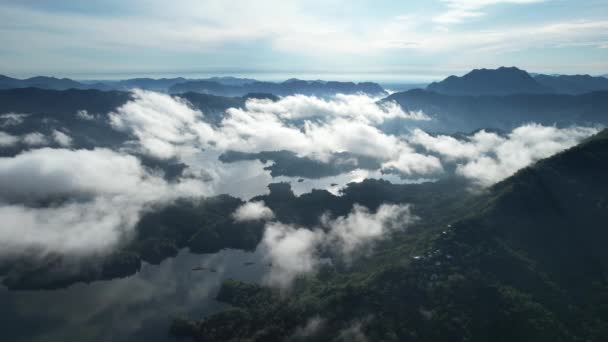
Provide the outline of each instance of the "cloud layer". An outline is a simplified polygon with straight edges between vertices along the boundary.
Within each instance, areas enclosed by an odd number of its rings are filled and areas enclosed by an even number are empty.
[[[241,222],[249,221],[268,220],[274,218],[274,214],[272,210],[265,205],[263,201],[256,201],[252,202],[248,202],[239,207],[235,212],[233,216],[236,222]]]
[[[517,128],[505,136],[487,132],[482,130],[469,137],[459,140],[445,135],[432,136],[418,129],[413,132],[411,142],[422,146],[429,151],[436,152],[449,161],[453,161],[457,163],[456,173],[470,179],[483,186],[489,186],[510,176],[519,170],[541,159],[546,158],[575,145],[585,138],[598,132],[598,128],[579,127],[563,128],[551,127],[534,124],[527,124]]]
[[[35,249],[40,256],[47,253],[103,253],[130,236],[141,212],[152,205],[183,197],[229,193],[246,199],[267,192],[266,185],[273,181],[264,163],[256,160],[224,164],[217,157],[227,151],[256,152],[284,150],[322,162],[333,162],[336,154],[342,152],[376,159],[377,170],[353,170],[348,174],[319,180],[295,182],[294,188],[309,189],[320,187],[336,193],[346,182],[362,180],[370,175],[396,180],[398,176],[414,179],[440,177],[451,170],[483,187],[489,186],[540,159],[548,157],[574,145],[598,130],[584,127],[561,128],[527,124],[504,135],[481,130],[469,136],[432,135],[416,128],[407,135],[394,135],[383,132],[380,124],[386,120],[407,120],[411,123],[423,118],[413,116],[394,104],[379,105],[375,99],[361,95],[341,95],[326,99],[297,95],[282,98],[275,102],[256,99],[247,101],[244,108],[229,108],[218,125],[208,122],[204,114],[182,99],[164,94],[140,90],[133,92],[133,99],[109,115],[111,126],[131,134],[132,140],[114,150],[101,148],[80,150],[64,130],[55,130],[46,135],[36,132],[17,135],[0,132],[0,147],[25,147],[19,155],[0,158],[0,221],[5,222],[0,229],[0,256],[14,255]],[[331,244],[344,258],[393,229],[392,222],[398,216],[400,223],[408,223],[408,208],[382,206],[375,214],[356,206],[346,218],[325,219],[320,227],[308,229],[272,222],[268,223],[264,243],[277,266],[273,283],[288,283],[295,275],[312,270],[321,262],[318,252]],[[167,181],[161,172],[145,168],[137,155],[186,164],[185,171],[174,181]],[[273,219],[273,212],[258,201],[243,205],[234,215],[236,221]],[[3,116],[4,122],[24,120],[25,115]],[[42,145],[52,145],[63,148],[49,148]]]
[[[457,163],[457,174],[473,180],[479,185],[488,186],[509,176],[518,170],[540,159],[548,157],[575,144],[586,137],[596,133],[598,129],[580,127],[564,128],[550,127],[534,124],[523,125],[504,136],[484,131],[457,138],[445,135],[433,136],[416,128],[409,135],[398,136],[385,133],[376,125],[392,118],[411,120],[422,119],[403,112],[398,105],[391,103],[380,105],[372,98],[362,95],[341,95],[328,99],[300,95],[283,97],[277,101],[253,99],[248,101],[244,108],[229,108],[217,127],[205,121],[205,115],[183,100],[166,95],[147,91],[135,91],[134,99],[111,114],[111,122],[117,128],[131,132],[136,139],[134,145],[142,152],[158,158],[176,158],[183,161],[202,150],[222,153],[226,151],[255,152],[284,150],[294,152],[299,156],[329,163],[335,153],[345,152],[377,159],[381,172],[393,172],[405,176],[432,177],[444,173],[444,164]],[[210,169],[209,165],[188,164],[193,168]],[[426,153],[419,151],[422,146]]]
[[[225,151],[253,152],[287,150],[305,156],[324,161],[333,153],[350,152],[365,156],[372,156],[382,161],[387,169],[394,169],[405,174],[426,173],[442,171],[438,158],[418,154],[404,141],[398,137],[384,133],[370,122],[380,122],[389,118],[420,119],[421,114],[408,115],[393,103],[378,106],[372,98],[363,95],[347,96],[339,95],[333,100],[323,100],[313,97],[299,95],[286,97],[274,103],[266,100],[249,100],[244,108],[230,108],[217,128],[204,121],[204,114],[192,108],[183,100],[159,93],[135,90],[134,99],[110,115],[112,125],[119,129],[131,132],[137,139],[136,143],[142,152],[158,158],[182,158],[187,154],[203,149]],[[305,120],[299,124],[291,123],[292,118],[313,118],[318,120]]]
[[[400,205],[382,204],[375,213],[362,206],[356,204],[348,215],[336,218],[323,217],[321,227],[306,228],[275,222],[271,222],[266,225],[261,247],[265,252],[266,257],[272,264],[271,271],[268,275],[266,281],[272,286],[287,287],[299,275],[314,271],[323,261],[321,255],[328,252],[348,260],[358,251],[396,231],[404,230],[419,218],[411,214],[409,205]]]
[[[177,197],[199,196],[204,193],[204,186],[198,181],[187,178],[170,184],[159,175],[151,173],[143,167],[137,158],[107,149],[77,150],[43,148],[24,152],[14,157],[0,158],[0,253],[0,257],[27,255],[44,255],[48,253],[57,253],[70,255],[104,253],[132,234],[141,211],[151,204],[170,200]]]

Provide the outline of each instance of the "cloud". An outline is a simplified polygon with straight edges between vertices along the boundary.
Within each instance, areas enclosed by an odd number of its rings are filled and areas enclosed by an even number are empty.
[[[88,111],[86,110],[78,110],[76,114],[77,117],[83,120],[88,120],[88,121],[96,119],[94,118],[96,117],[92,114],[88,113]]]
[[[4,114],[0,115],[0,127],[7,127],[20,125],[25,119],[28,115],[26,114],[10,113],[6,113],[8,114]]]
[[[321,230],[311,230],[275,222],[271,222],[266,225],[264,235],[261,243],[266,252],[266,258],[271,261],[272,265],[271,271],[267,276],[266,281],[273,286],[287,287],[297,275],[310,272],[314,270],[320,262],[317,250],[322,242],[325,235]]]
[[[365,334],[363,330],[364,326],[368,324],[372,317],[371,316],[364,319],[353,321],[349,326],[345,328],[340,330],[338,336],[337,341],[361,342],[365,342],[369,341],[368,337]]]
[[[310,229],[276,222],[267,223],[261,244],[261,248],[265,251],[266,258],[272,263],[272,268],[266,279],[267,283],[273,286],[288,287],[297,276],[306,273],[312,272],[322,263],[321,254],[325,251],[342,257],[348,261],[358,251],[385,237],[393,232],[405,229],[419,218],[411,214],[409,205],[402,205],[382,204],[375,213],[359,205],[355,205],[348,215],[334,219],[324,216],[321,220],[321,227],[314,227]]]
[[[10,134],[5,132],[0,131],[0,147],[8,147],[13,146],[19,143],[20,139],[19,137]]]
[[[128,194],[134,196],[155,197],[154,192],[163,192],[166,184],[160,177],[148,174],[136,157],[118,153],[108,149],[80,150],[69,150],[63,149],[43,148],[24,152],[14,157],[0,158],[0,199],[12,202],[26,202],[46,199],[50,196],[60,197],[73,196],[89,198],[99,195],[115,195]]]
[[[55,142],[59,145],[63,147],[70,147],[72,144],[72,138],[66,134],[62,132],[57,130],[53,130],[53,138]]]
[[[117,109],[116,112],[110,113],[110,124],[117,129],[132,133],[138,140],[138,144],[145,153],[160,159],[167,159],[177,157],[181,146],[196,145],[199,137],[210,138],[204,135],[213,133],[211,127],[202,121],[203,114],[189,106],[185,100],[175,97],[150,91],[133,90],[133,99]]]
[[[322,330],[325,324],[326,320],[319,316],[315,316],[309,319],[308,319],[305,325],[297,327],[293,333],[285,341],[296,341],[309,340],[314,337]]]
[[[461,23],[468,19],[484,16],[483,9],[489,6],[504,4],[529,4],[543,2],[547,0],[440,0],[447,5],[448,10],[440,15],[434,17],[432,21],[443,24],[452,24]]]
[[[458,139],[445,135],[432,136],[420,130],[415,130],[410,139],[411,143],[419,144],[429,151],[436,152],[448,161],[456,162],[457,166],[456,173],[472,180],[482,186],[489,186],[510,176],[519,170],[541,159],[546,158],[575,145],[585,138],[598,132],[598,128],[586,127],[580,127],[560,128],[535,124],[527,124],[517,128],[504,137],[500,135],[482,130],[469,137]]]
[[[273,101],[268,99],[249,99],[246,104],[246,109],[253,112],[271,113],[276,115],[281,118],[293,120],[311,118],[316,118],[341,117],[355,120],[371,124],[379,124],[389,119],[400,118],[414,120],[430,120],[430,118],[421,112],[405,112],[397,103],[393,102],[377,103],[380,99],[361,94],[357,95],[338,94],[329,99],[323,99],[313,96],[298,95],[283,97],[277,101]]]
[[[490,151],[505,140],[497,134],[482,130],[469,137],[462,140],[457,139],[451,136],[443,135],[433,136],[419,129],[414,129],[408,141],[415,144],[421,145],[429,151],[437,152],[443,157],[449,160],[453,160],[467,158],[472,159]]]
[[[135,157],[106,149],[74,150],[43,148],[24,152],[14,157],[0,157],[0,223],[0,257],[25,255],[32,256],[42,256],[48,253],[56,253],[68,255],[104,253],[133,234],[133,228],[139,218],[139,214],[151,204],[170,201],[178,197],[198,196],[204,193],[204,188],[200,182],[189,179],[183,179],[173,183],[166,182],[161,176],[148,172]]]
[[[370,212],[368,208],[358,205],[354,205],[353,209],[347,216],[339,217],[334,220],[324,217],[322,221],[324,226],[330,228],[328,238],[336,244],[342,254],[347,256],[351,255],[362,246],[368,243],[382,238],[391,232],[403,229],[418,220],[417,216],[411,215],[410,205],[402,205],[384,204],[379,207],[375,213]]]
[[[17,136],[4,132],[0,131],[0,147],[4,147],[13,146],[22,143],[29,146],[38,146],[49,145],[50,143],[49,139],[43,134],[38,132],[34,132],[26,134],[21,136]],[[66,134],[62,132],[57,130],[52,130],[52,138],[55,143],[63,147],[67,147],[71,146],[72,142],[72,138]]]
[[[203,113],[190,107],[184,100],[155,92],[135,90],[134,99],[110,114],[111,123],[115,128],[130,132],[137,138],[137,145],[142,152],[158,158],[184,158],[187,154],[197,153],[201,150],[255,152],[285,150],[304,156],[323,161],[327,161],[333,153],[350,152],[358,155],[374,157],[383,162],[386,169],[396,170],[405,174],[442,172],[441,164],[436,157],[417,154],[403,139],[383,132],[367,122],[378,120],[385,113],[385,118],[398,116],[396,104],[388,105],[391,109],[385,112],[363,96],[340,96],[328,101],[306,96],[293,96],[284,98],[275,104],[265,101],[250,101],[245,108],[229,108],[217,128],[205,122]],[[298,124],[291,122],[294,117],[306,117],[323,109],[325,114],[314,121],[305,120]],[[368,103],[362,108],[358,108],[361,101]],[[375,109],[368,113],[370,106]]]
[[[48,140],[42,133],[36,132],[32,132],[34,133],[29,133],[25,135],[22,138],[22,143],[32,146],[48,145]]]
[[[597,47],[605,46],[607,41],[603,29],[576,28],[556,33],[543,31],[548,26],[586,21],[602,23],[601,15],[590,16],[585,14],[605,12],[605,5],[581,3],[564,4],[569,16],[565,19],[557,11],[540,20],[519,15],[516,21],[484,23],[484,27],[459,26],[455,29],[453,24],[486,14],[490,6],[539,2],[532,0],[446,0],[443,6],[419,6],[406,2],[387,4],[375,16],[361,15],[379,7],[373,1],[362,1],[355,4],[344,0],[334,1],[329,6],[322,2],[269,0],[254,2],[242,0],[229,2],[184,0],[170,6],[160,1],[137,1],[105,3],[103,9],[96,7],[68,10],[51,5],[15,2],[0,5],[0,22],[5,23],[0,32],[4,50],[11,52],[3,55],[3,63],[15,72],[28,73],[157,72],[169,70],[190,71],[204,63],[206,70],[218,73],[253,70],[280,73],[295,69],[316,74],[319,70],[347,73],[376,71],[396,80],[405,67],[413,69],[418,73],[427,73],[432,70],[434,75],[460,71],[464,66],[462,62],[449,64],[451,59],[465,61],[468,67],[491,59],[492,55],[479,50],[504,48],[541,50],[562,61],[563,68],[584,72],[605,70],[606,62],[590,66],[588,53],[556,53],[551,48],[565,41]],[[527,56],[534,59],[531,65],[555,71],[557,67],[548,63],[543,52]],[[521,60],[502,55],[501,64],[513,64]],[[259,51],[270,51],[271,58]],[[413,53],[398,53],[403,48]],[[166,59],[167,53],[177,58]],[[84,51],[79,55],[68,51]],[[45,59],[43,67],[37,61]],[[172,64],[179,60],[179,68]]]
[[[118,198],[99,198],[90,202],[76,203],[69,203],[60,207],[32,208],[19,205],[6,205],[0,206],[0,219],[4,222],[0,226],[0,257],[16,257],[23,256],[32,257],[41,256],[51,253],[57,253],[65,255],[88,255],[104,253],[113,248],[133,234],[132,229],[137,221],[141,206]]]
[[[237,208],[233,215],[235,221],[240,222],[248,221],[269,220],[274,218],[274,214],[272,210],[265,205],[263,201],[256,201],[252,202],[248,202],[244,204]]]

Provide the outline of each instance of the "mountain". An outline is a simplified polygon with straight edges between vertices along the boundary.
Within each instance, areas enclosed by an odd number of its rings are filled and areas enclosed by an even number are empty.
[[[248,84],[253,83],[258,81],[254,79],[244,78],[240,78],[228,76],[223,76],[225,77],[212,77],[205,79],[203,80],[205,80],[231,86],[242,86]]]
[[[608,124],[608,91],[593,92],[580,95],[548,94],[517,94],[501,96],[495,95],[469,96],[454,96],[418,89],[389,95],[384,101],[395,101],[408,111],[422,111],[433,119],[429,121],[419,122],[415,126],[433,131],[450,132],[462,131],[466,132],[483,128],[495,128],[505,130],[510,130],[524,123],[535,122],[550,125],[556,124],[560,126],[591,124]]]
[[[229,77],[213,77],[205,79],[188,79],[181,77],[176,78],[163,78],[159,79],[145,78],[137,78],[101,83],[108,87],[120,90],[129,90],[134,88],[164,92],[168,92],[170,88],[178,84],[190,82],[211,82],[226,86],[242,86],[249,83],[257,82],[256,80],[243,78]]]
[[[204,81],[211,82],[227,86],[241,86],[258,81],[253,79],[230,77],[215,77],[199,80],[192,80],[181,77],[175,78],[162,78],[158,79],[148,78],[136,78],[114,81],[86,81],[80,82],[65,78],[60,79],[52,77],[38,76],[26,79],[18,79],[0,75],[0,89],[24,88],[31,87],[56,90],[79,89],[118,90],[129,90],[134,88],[155,91],[166,92],[174,85],[187,82]]]
[[[76,81],[66,78],[61,79],[53,77],[38,76],[22,80],[2,75],[0,75],[0,89],[20,88],[33,87],[47,89],[61,90],[72,89],[72,88],[77,89],[87,88],[87,86]]]
[[[534,76],[534,79],[544,86],[553,89],[555,92],[563,94],[581,94],[596,91],[608,90],[608,79],[604,77],[593,77],[589,75],[556,75],[558,76],[544,75],[541,74]]]
[[[106,85],[110,86],[116,89],[127,90],[135,88],[149,90],[166,92],[170,87],[178,83],[187,81],[186,78],[163,78],[159,79],[145,78],[136,78],[118,81],[116,82],[106,83]]]
[[[307,81],[295,79],[291,79],[281,83],[265,82],[256,81],[251,83],[235,84],[223,84],[216,81],[206,80],[191,81],[177,84],[173,86],[168,90],[172,93],[195,92],[226,96],[242,96],[248,93],[268,93],[279,96],[299,94],[321,96],[328,96],[340,93],[348,94],[363,93],[369,94],[374,96],[387,94],[381,86],[375,83],[367,82],[358,83],[348,82],[324,81]]]
[[[552,93],[553,91],[550,87],[544,86],[537,81],[526,72],[515,67],[503,67],[496,69],[476,69],[461,77],[451,76],[439,82],[432,83],[425,89],[443,94],[452,95],[506,95],[528,93],[537,94]]]
[[[524,169],[480,195],[458,200],[463,205],[454,212],[442,207],[435,207],[432,221],[393,237],[359,258],[344,264],[337,262],[324,265],[316,274],[299,278],[288,294],[259,285],[230,280],[224,283],[217,296],[218,300],[231,304],[231,309],[210,316],[201,321],[175,319],[171,332],[177,336],[192,336],[198,341],[234,341],[246,338],[252,341],[307,340],[333,340],[412,341],[446,342],[451,341],[605,341],[608,337],[608,255],[606,250],[608,211],[608,129],[584,143]]]

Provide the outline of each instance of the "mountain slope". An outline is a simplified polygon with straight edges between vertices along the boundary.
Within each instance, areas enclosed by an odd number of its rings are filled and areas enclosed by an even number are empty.
[[[608,90],[608,79],[601,77],[593,77],[589,75],[560,75],[556,76],[544,75],[534,75],[534,79],[543,85],[554,90],[555,92],[563,94],[571,94],[576,95],[596,91],[603,91]]]
[[[503,67],[496,69],[476,69],[461,77],[451,76],[440,82],[434,82],[425,89],[443,94],[454,95],[501,95],[522,94],[526,93],[531,94],[536,94],[553,93],[552,89],[543,85],[538,82],[526,72],[514,67]]]
[[[522,170],[469,202],[456,221],[438,211],[432,216],[439,221],[396,237],[375,248],[374,254],[355,261],[349,269],[336,264],[321,269],[317,275],[300,279],[288,296],[260,286],[230,281],[225,283],[217,297],[236,308],[199,321],[176,320],[172,329],[173,334],[193,336],[196,340],[234,341],[245,338],[253,341],[304,340],[335,340],[349,336],[364,336],[367,340],[422,341],[602,341],[608,338],[608,253],[604,247],[608,234],[608,179],[608,129],[582,144]]]
[[[88,88],[89,87],[76,81],[66,78],[59,79],[54,77],[38,76],[22,80],[1,75],[0,76],[0,89],[22,88],[31,87],[59,90]]]
[[[580,95],[548,94],[525,94],[501,96],[492,95],[476,96],[455,96],[436,93],[417,89],[390,95],[383,101],[394,101],[398,103],[404,108],[411,111],[422,111],[434,120],[419,123],[420,127],[428,130],[449,132],[460,131],[470,131],[482,128],[493,128],[509,130],[528,122],[535,122],[547,125],[556,124],[562,126],[592,124],[596,123],[608,124],[608,91],[588,93]]]
[[[215,81],[207,80],[190,81],[177,84],[171,87],[169,91],[173,93],[195,92],[226,96],[242,96],[248,93],[268,93],[279,96],[283,96],[299,94],[321,96],[328,96],[340,93],[347,94],[364,93],[375,96],[387,94],[381,86],[375,83],[368,82],[356,83],[351,82],[319,81],[308,81],[291,79],[281,83],[265,82],[257,81],[248,83],[234,84],[220,83]]]

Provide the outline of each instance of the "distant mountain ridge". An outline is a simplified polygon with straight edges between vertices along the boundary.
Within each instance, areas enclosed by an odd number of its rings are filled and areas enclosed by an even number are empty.
[[[64,90],[74,88],[79,89],[87,87],[86,85],[67,78],[60,78],[40,76],[24,79],[18,79],[9,77],[4,75],[0,75],[0,89],[22,88],[31,87],[41,88],[45,89]]]
[[[590,124],[608,125],[608,91],[602,91],[587,93],[579,95],[557,94],[527,94],[462,96],[448,95],[421,89],[415,89],[390,95],[382,101],[395,101],[405,109],[411,111],[421,111],[431,117],[430,121],[416,123],[417,127],[432,131],[447,132],[463,131],[467,132],[482,128],[495,128],[505,130],[510,130],[528,122],[534,122],[546,125],[555,125],[562,126]]]
[[[577,95],[597,91],[608,90],[608,80],[604,77],[595,77],[588,75],[557,75],[531,74],[515,67],[501,67],[497,69],[476,69],[461,77],[451,76],[439,82],[435,82],[427,86],[427,90],[442,94],[461,96],[498,95],[503,96],[517,94],[549,94],[553,93]]]
[[[440,82],[435,82],[426,87],[428,90],[443,94],[452,95],[508,95],[520,93],[530,93],[534,94],[551,93],[552,89],[541,84],[526,72],[515,67],[502,67],[494,70],[490,69],[476,69],[461,77],[451,76]]]
[[[608,78],[602,77],[595,77],[588,75],[559,75],[553,76],[540,74],[534,77],[534,79],[543,85],[553,89],[556,93],[571,94],[576,95],[596,91],[601,91],[608,90]]]
[[[190,91],[217,95],[230,96],[241,96],[248,93],[269,93],[280,96],[284,96],[297,94],[322,96],[340,93],[350,94],[357,93],[364,93],[377,96],[381,96],[389,94],[378,84],[371,82],[363,82],[359,83],[349,82],[325,81],[310,81],[295,79],[290,79],[280,83],[258,81],[239,85],[228,85],[206,80],[193,81],[176,84],[168,90],[172,93],[181,93]]]
[[[269,82],[252,79],[227,76],[202,79],[170,78],[155,79],[151,78],[136,78],[114,81],[84,81],[80,82],[66,78],[61,79],[53,77],[38,76],[26,79],[18,79],[0,75],[0,89],[33,88],[56,90],[81,89],[112,90],[129,90],[134,88],[161,92],[178,93],[194,92],[222,96],[244,96],[251,93],[261,93],[282,96],[297,94],[325,96],[340,93],[352,94],[357,93],[363,93],[375,96],[384,96],[389,94],[378,84],[371,82],[363,82],[359,83],[315,80],[309,81],[292,78],[282,82]]]

